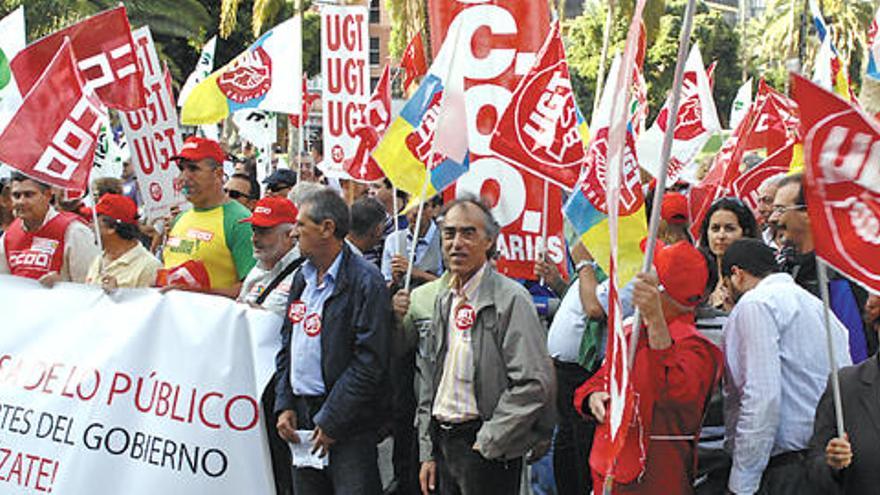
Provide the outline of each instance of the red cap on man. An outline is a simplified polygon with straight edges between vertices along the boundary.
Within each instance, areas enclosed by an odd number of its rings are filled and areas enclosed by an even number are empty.
[[[241,220],[240,223],[250,223],[258,227],[274,227],[281,224],[288,223],[296,223],[298,211],[292,202],[286,198],[277,196],[261,198],[256,204],[252,216]]]
[[[134,202],[129,197],[117,194],[108,193],[101,196],[95,208],[97,214],[110,217],[120,222],[135,225],[137,225],[137,207]]]
[[[687,198],[683,194],[671,191],[668,191],[664,194],[661,206],[661,218],[669,224],[684,224],[688,222],[688,207]]]
[[[212,159],[221,165],[226,159],[226,154],[218,142],[210,139],[195,136],[191,136],[185,140],[177,155],[171,157],[172,162],[180,159],[196,162],[208,158]]]
[[[654,264],[660,284],[662,284],[666,293],[675,301],[685,306],[695,307],[702,301],[708,280],[708,268],[704,256],[692,245],[686,241],[680,241],[674,244],[666,246],[658,242],[657,249],[654,259]]]

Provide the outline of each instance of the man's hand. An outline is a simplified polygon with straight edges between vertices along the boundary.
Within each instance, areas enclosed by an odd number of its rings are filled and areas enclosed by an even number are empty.
[[[284,410],[278,415],[276,427],[280,437],[292,443],[296,444],[300,443],[300,437],[296,434],[297,426],[297,418],[296,413],[292,410]]]
[[[634,305],[639,311],[644,321],[649,324],[664,321],[657,275],[653,273],[638,273],[634,279],[632,300]]]
[[[46,274],[39,278],[38,281],[41,285],[47,288],[52,288],[57,283],[61,281],[61,275],[57,272],[53,271]]]
[[[597,422],[604,423],[607,408],[606,403],[610,401],[610,396],[607,392],[599,391],[600,392],[595,392],[588,397],[588,401],[591,414],[593,415]]]
[[[526,461],[528,464],[532,464],[543,458],[551,448],[552,438],[547,438],[542,440],[541,440],[533,446],[526,456]]]
[[[104,275],[101,279],[101,286],[105,293],[109,294],[113,292],[118,289],[118,282],[116,278],[110,275]]]
[[[335,439],[330,437],[317,425],[314,430],[311,438],[313,442],[311,453],[314,454],[318,452],[320,458],[326,457],[332,444],[335,443]]]
[[[409,309],[411,303],[409,291],[405,289],[401,289],[393,296],[392,303],[393,311],[399,322],[402,321]]]
[[[545,260],[545,256],[543,254],[540,259],[536,260],[534,268],[534,274],[539,280],[543,280],[545,285],[550,288],[555,292],[560,295],[564,293],[567,285],[556,265]]]
[[[408,258],[398,254],[395,254],[392,259],[391,264],[392,280],[397,283],[401,281],[406,274],[409,266]]]
[[[422,495],[428,495],[436,490],[436,473],[437,467],[435,461],[426,461],[421,464],[419,479]]]
[[[843,438],[832,438],[828,443],[825,450],[826,454],[826,463],[832,468],[836,470],[840,470],[848,467],[852,463],[853,455],[850,444],[848,440],[848,434],[844,433]]]

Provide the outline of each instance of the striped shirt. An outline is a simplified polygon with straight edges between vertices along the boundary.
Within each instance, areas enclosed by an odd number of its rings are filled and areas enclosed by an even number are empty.
[[[457,323],[457,317],[462,309],[467,307],[476,299],[477,291],[485,270],[485,264],[462,286],[458,287],[457,277],[451,277],[449,282],[453,295],[447,330],[447,351],[444,362],[442,375],[433,405],[433,416],[443,422],[460,423],[479,418],[479,411],[477,406],[473,380],[474,376],[474,358],[472,342],[473,325],[463,327]]]

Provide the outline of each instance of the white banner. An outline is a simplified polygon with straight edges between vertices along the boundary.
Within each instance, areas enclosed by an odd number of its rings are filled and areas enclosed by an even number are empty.
[[[326,6],[321,7],[322,59],[323,89],[322,97],[324,158],[322,170],[327,177],[348,178],[343,166],[345,161],[355,155],[359,141],[355,136],[355,132],[360,126],[363,113],[369,101],[370,94],[368,8],[364,6]]]
[[[177,123],[177,113],[171,89],[163,73],[163,68],[156,53],[149,27],[145,26],[132,32],[137,50],[138,60],[143,69],[147,106],[143,109],[133,112],[121,112],[123,129],[131,151],[131,160],[137,177],[146,220],[150,220],[168,215],[172,206],[187,203],[180,189],[175,188],[174,180],[178,175],[178,170],[168,159],[177,154],[182,144],[182,136]]]
[[[211,494],[274,493],[263,419],[260,414],[260,395],[272,375],[281,319],[270,312],[253,310],[223,298],[183,292],[160,295],[156,289],[120,290],[109,296],[96,287],[63,283],[49,290],[26,278],[0,276],[0,313],[4,317],[0,367],[0,493],[31,494],[44,493],[106,495],[153,495],[159,493]]]

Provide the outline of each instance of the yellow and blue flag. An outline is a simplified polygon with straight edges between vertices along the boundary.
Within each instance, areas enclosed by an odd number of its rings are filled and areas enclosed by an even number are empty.
[[[280,24],[264,34],[245,51],[228,64],[210,75],[193,88],[181,110],[181,123],[188,125],[200,125],[217,123],[236,111],[244,109],[259,109],[283,113],[298,113],[301,107],[302,95],[300,79],[302,70],[301,29],[301,18],[297,15]]]

